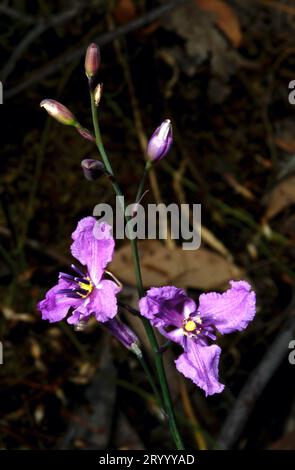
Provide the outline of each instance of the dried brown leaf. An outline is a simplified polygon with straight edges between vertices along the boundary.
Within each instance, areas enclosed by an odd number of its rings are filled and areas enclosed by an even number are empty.
[[[124,24],[129,22],[133,20],[136,16],[136,9],[133,1],[131,0],[118,0],[115,7],[113,11],[113,16],[116,22],[120,24]]]
[[[242,38],[242,34],[240,24],[238,19],[233,9],[225,2],[221,0],[196,0],[197,5],[203,10],[214,14],[216,18],[215,21],[216,24],[220,29],[227,37],[235,47],[239,47],[241,43]]]
[[[294,120],[290,118],[284,118],[286,119],[279,120],[276,125],[276,135],[274,139],[275,143],[278,148],[291,155],[295,154],[295,140],[294,136],[295,128]]]
[[[194,251],[187,251],[177,248],[170,250],[159,241],[149,240],[145,240],[139,243],[143,281],[145,287],[172,284],[181,287],[187,287],[208,290],[224,287],[230,279],[237,279],[242,277],[242,270],[232,263],[221,256],[204,248]],[[135,281],[131,249],[129,243],[115,252],[114,258],[111,264],[111,270],[118,274],[123,282],[131,285],[135,285]]]
[[[273,443],[270,447],[271,450],[295,450],[295,431],[293,430],[282,437],[278,440]]]
[[[267,221],[273,218],[282,211],[282,210],[295,203],[295,175],[291,175],[291,176],[279,182],[277,186],[273,189],[268,198],[267,208],[264,215],[263,220]]]
[[[20,313],[16,312],[12,309],[9,307],[2,305],[1,307],[0,305],[0,310],[6,320],[18,322],[34,322],[37,320],[36,319],[32,314],[28,313]]]
[[[276,145],[281,149],[288,153],[293,154],[295,154],[295,139],[293,138],[287,138],[277,137],[275,140]]]
[[[225,35],[220,33],[221,27],[216,27],[217,22],[216,15],[202,9],[196,7],[196,3],[189,2],[162,20],[162,25],[167,29],[173,31],[185,40],[183,46],[174,46],[171,50],[175,56],[178,66],[189,76],[193,76],[199,69],[201,64],[209,60],[212,73],[212,77],[208,85],[208,94],[211,100],[215,103],[221,103],[228,95],[230,91],[228,81],[239,65],[240,59],[236,49],[231,46]],[[238,37],[234,41],[238,43]]]

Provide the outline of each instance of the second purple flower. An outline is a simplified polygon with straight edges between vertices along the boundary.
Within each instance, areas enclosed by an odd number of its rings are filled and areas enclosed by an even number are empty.
[[[215,344],[211,344],[216,338],[216,330],[222,334],[243,330],[254,317],[255,313],[255,294],[248,283],[244,281],[230,281],[231,288],[222,294],[214,292],[200,295],[198,307],[195,302],[187,296],[184,290],[173,286],[155,287],[150,289],[145,297],[140,300],[140,311],[142,315],[149,319],[154,326],[158,328],[162,335],[181,346],[184,351],[175,362],[178,370],[197,385],[204,390],[206,395],[210,395],[221,392],[225,386],[218,381],[218,368],[221,349]]]

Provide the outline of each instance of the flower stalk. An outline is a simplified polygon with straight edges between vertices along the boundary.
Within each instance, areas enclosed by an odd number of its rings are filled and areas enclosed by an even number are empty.
[[[158,342],[153,328],[146,318],[142,318],[143,324],[153,351],[157,373],[162,393],[164,406],[167,417],[171,435],[178,450],[183,450],[184,446],[179,432],[177,426],[174,410],[168,385],[162,357],[158,352],[159,348]],[[94,95],[90,88],[91,109],[97,147],[107,171],[113,177],[112,184],[115,192],[117,196],[123,196],[121,189],[115,179],[115,176],[110,162],[102,141]],[[137,240],[130,237],[131,247],[134,264],[136,282],[139,298],[141,298],[145,295],[142,279],[137,241]],[[144,176],[139,188],[138,195],[140,195],[144,186],[145,178],[150,166],[147,162]],[[148,378],[152,385],[154,382],[149,372],[148,374]],[[126,217],[126,221],[129,222],[129,217]],[[125,212],[124,207],[122,207],[124,214]],[[120,201],[124,201],[120,197]],[[153,384],[153,391],[155,386]]]
[[[151,167],[152,166],[151,161],[148,160],[146,163],[141,181],[140,182],[135,200],[137,204],[140,202],[143,192],[146,179],[146,178]]]

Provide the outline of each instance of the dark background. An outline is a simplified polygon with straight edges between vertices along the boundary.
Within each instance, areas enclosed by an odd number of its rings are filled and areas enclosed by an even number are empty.
[[[35,306],[56,279],[58,271],[68,269],[70,236],[80,218],[91,214],[96,203],[114,201],[112,190],[107,180],[90,183],[83,178],[80,163],[83,158],[95,156],[95,147],[72,129],[49,119],[38,103],[45,98],[57,99],[70,108],[85,127],[92,127],[87,82],[84,72],[84,51],[94,39],[101,45],[102,62],[98,79],[105,85],[99,111],[104,142],[128,201],[133,202],[143,169],[146,140],[163,119],[170,117],[174,131],[174,146],[168,157],[156,166],[147,187],[151,189],[144,202],[202,203],[203,232],[202,255],[192,253],[189,265],[179,266],[177,247],[169,242],[155,245],[153,256],[144,266],[144,274],[155,283],[170,282],[187,288],[195,299],[202,291],[223,289],[233,277],[249,278],[257,294],[257,316],[245,333],[219,338],[223,351],[220,374],[226,388],[223,394],[205,399],[202,391],[180,377],[174,370],[171,351],[165,354],[169,379],[182,433],[188,448],[215,448],[221,446],[240,449],[295,448],[294,366],[288,363],[288,344],[293,335],[294,236],[294,107],[288,102],[288,83],[294,78],[294,38],[295,10],[293,2],[275,0],[162,2],[142,0],[52,2],[2,1],[0,8],[1,70],[4,98],[1,107],[1,136],[0,289],[1,295],[0,336],[4,351],[4,364],[0,366],[0,446],[5,449],[104,448],[171,448],[169,435],[142,371],[134,358],[93,322],[86,332],[77,333],[64,323],[50,324],[41,321]],[[117,257],[112,270],[124,282],[123,300],[132,304],[137,301],[131,269]],[[167,268],[160,257],[160,249],[166,250],[175,265],[178,275]],[[236,400],[246,383],[243,402]],[[234,424],[230,417],[234,409],[239,413]],[[271,358],[254,372],[266,355]],[[133,325],[142,338],[139,325]]]

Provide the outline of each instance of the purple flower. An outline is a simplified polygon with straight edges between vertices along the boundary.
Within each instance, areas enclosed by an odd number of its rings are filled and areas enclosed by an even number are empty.
[[[162,159],[168,152],[172,144],[173,138],[171,121],[167,118],[154,132],[152,136],[149,141],[147,149],[147,156],[150,161],[156,162]]]
[[[74,275],[60,273],[58,284],[48,291],[45,299],[38,303],[38,307],[42,315],[42,319],[52,322],[56,322],[61,320],[66,317],[69,312],[71,313],[67,320],[69,324],[76,324],[87,321],[90,315],[94,315],[99,322],[107,322],[117,315],[117,303],[116,296],[121,288],[113,280],[105,278],[105,268],[112,258],[115,242],[110,232],[111,228],[108,224],[104,222],[98,223],[94,217],[86,217],[79,221],[76,230],[72,233],[73,242],[71,246],[72,255],[84,266],[83,270],[72,265]]]
[[[179,344],[184,351],[175,362],[177,369],[184,375],[205,391],[206,396],[221,392],[225,386],[218,381],[218,367],[221,350],[217,345],[209,343],[216,339],[216,330],[222,334],[243,330],[254,317],[255,313],[255,294],[248,283],[244,281],[230,281],[231,288],[222,294],[214,292],[200,295],[198,308],[194,301],[188,297],[184,290],[173,286],[155,287],[150,289],[145,297],[141,299],[139,304],[141,314],[150,320],[153,325],[167,338]]]

